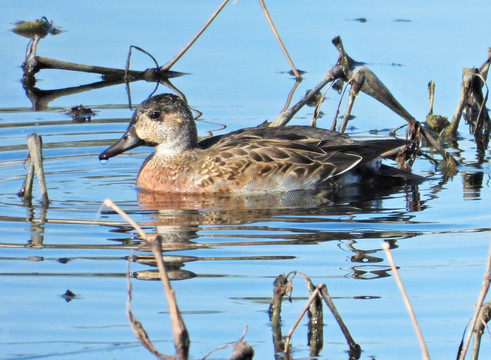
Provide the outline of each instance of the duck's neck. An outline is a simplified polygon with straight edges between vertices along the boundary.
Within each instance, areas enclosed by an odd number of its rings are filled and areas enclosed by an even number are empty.
[[[185,132],[182,132],[182,134],[176,134],[175,138],[169,139],[163,143],[155,146],[155,152],[154,156],[160,158],[172,158],[181,156],[194,149],[198,148],[198,140],[196,127],[192,125],[192,128]]]
[[[171,144],[167,143],[165,144],[161,144],[155,147],[155,152],[153,156],[155,158],[165,159],[166,158],[173,158],[182,156],[188,152],[196,148],[196,145],[179,143],[178,142]]]

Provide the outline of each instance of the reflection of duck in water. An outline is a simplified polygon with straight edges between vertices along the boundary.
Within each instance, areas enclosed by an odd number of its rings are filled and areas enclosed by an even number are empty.
[[[154,146],[156,151],[144,163],[138,175],[137,184],[140,189],[168,193],[258,193],[322,188],[337,185],[369,181],[374,178],[384,176],[403,178],[415,178],[411,174],[381,164],[381,159],[389,153],[393,155],[409,143],[404,140],[393,139],[389,140],[355,141],[345,135],[327,130],[304,126],[268,127],[247,128],[198,142],[196,126],[190,109],[186,103],[175,95],[163,94],[149,98],[139,105],[126,132],[120,140],[100,154],[99,159],[104,160],[141,145]]]

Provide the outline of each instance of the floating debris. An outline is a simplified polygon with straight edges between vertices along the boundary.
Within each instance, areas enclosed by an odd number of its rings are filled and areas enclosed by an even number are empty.
[[[67,113],[68,115],[72,116],[73,122],[90,122],[92,116],[95,116],[95,113],[90,109],[92,108],[84,107],[83,105],[79,105],[71,108]]]
[[[315,107],[324,100],[324,96],[319,92],[317,92],[314,97],[310,98],[307,102],[306,105],[310,107]],[[306,97],[310,91],[313,91],[310,89],[308,89],[305,94]]]
[[[426,117],[425,124],[434,131],[438,134],[450,124],[449,120],[448,122],[448,117],[443,116],[439,115],[429,114]]]
[[[74,299],[79,298],[79,295],[76,294],[71,291],[72,290],[67,289],[66,291],[61,297],[65,299],[66,302],[69,302]]]
[[[32,38],[36,37],[42,38],[49,34],[56,35],[62,32],[61,28],[54,27],[53,22],[49,22],[47,18],[43,16],[42,18],[30,21],[19,21],[15,23],[16,26],[12,30],[13,32],[21,36],[28,38]]]
[[[429,101],[429,112],[425,120],[425,125],[438,134],[447,127],[450,123],[447,117],[442,116],[433,114],[433,109],[435,89],[435,84],[432,80],[428,83]]]

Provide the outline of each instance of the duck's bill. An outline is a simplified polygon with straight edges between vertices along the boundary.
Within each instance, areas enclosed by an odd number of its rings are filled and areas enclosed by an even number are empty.
[[[118,155],[124,152],[145,144],[144,141],[139,138],[134,131],[133,127],[130,127],[120,140],[119,140],[100,154],[99,157],[100,160],[106,160],[110,158]]]

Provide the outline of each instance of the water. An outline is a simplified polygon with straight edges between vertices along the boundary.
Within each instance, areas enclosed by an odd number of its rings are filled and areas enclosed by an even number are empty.
[[[124,84],[54,98],[42,111],[34,111],[19,80],[27,40],[8,31],[14,21],[46,17],[67,31],[40,41],[38,55],[79,63],[124,68],[129,45],[137,45],[152,53],[162,66],[185,44],[218,4],[197,1],[160,3],[120,1],[116,6],[98,2],[62,6],[28,1],[6,3],[1,15],[3,54],[1,58],[0,137],[0,273],[0,359],[58,358],[152,358],[131,333],[125,311],[127,260],[140,243],[136,232],[110,209],[99,207],[108,196],[148,232],[164,233],[172,278],[181,278],[172,282],[191,338],[191,358],[198,359],[217,346],[238,340],[247,324],[245,340],[254,347],[257,359],[275,358],[267,310],[275,276],[295,270],[302,271],[316,283],[326,283],[344,321],[362,350],[361,359],[419,358],[418,345],[380,243],[388,240],[433,359],[454,357],[481,285],[490,238],[490,153],[486,151],[482,162],[477,163],[476,147],[465,124],[461,124],[456,155],[463,164],[456,175],[448,179],[423,158],[417,160],[413,171],[430,179],[417,186],[378,188],[347,194],[292,194],[282,197],[181,197],[139,198],[134,185],[137,172],[149,149],[135,149],[102,165],[96,156],[121,136],[131,116]],[[485,1],[475,2],[472,8],[458,2],[359,2],[268,2],[268,8],[296,66],[306,72],[292,102],[318,83],[338,58],[330,40],[340,34],[350,56],[367,63],[413,116],[422,121],[428,110],[427,81],[436,81],[435,113],[452,116],[459,95],[462,67],[478,66],[486,59],[490,26],[485,20],[491,6]],[[170,80],[202,114],[198,126],[200,135],[217,134],[275,119],[295,81],[286,72],[288,67],[256,2],[229,3],[217,19],[173,69],[188,74]],[[172,337],[160,282],[139,279],[155,275],[155,268],[142,262],[132,262],[133,310],[160,351],[173,354]],[[42,136],[50,206],[43,211],[36,188],[32,208],[25,207],[17,195],[25,176],[26,136],[34,132]],[[382,138],[404,121],[366,95],[358,96],[348,133],[357,138]],[[97,75],[43,69],[36,77],[41,90],[73,87],[100,81]],[[325,309],[324,344],[319,359],[347,359],[347,346],[331,314]],[[283,303],[283,334],[287,332],[308,297],[302,279],[295,280],[292,301]],[[293,358],[309,358],[305,319],[293,336]],[[319,125],[329,128],[340,96],[330,90]],[[74,123],[66,111],[80,103],[96,112],[90,122]],[[142,102],[156,87],[152,82],[131,83],[132,103]],[[132,68],[142,70],[154,65],[149,58],[134,52]],[[313,109],[305,108],[292,120],[294,124],[308,124]],[[488,338],[483,339],[482,357],[491,350]],[[227,358],[231,350],[221,350],[213,358]],[[76,295],[73,299],[62,296],[68,289]],[[160,85],[158,92],[170,91]],[[148,252],[136,251],[143,258]],[[368,22],[352,21],[364,17]]]

